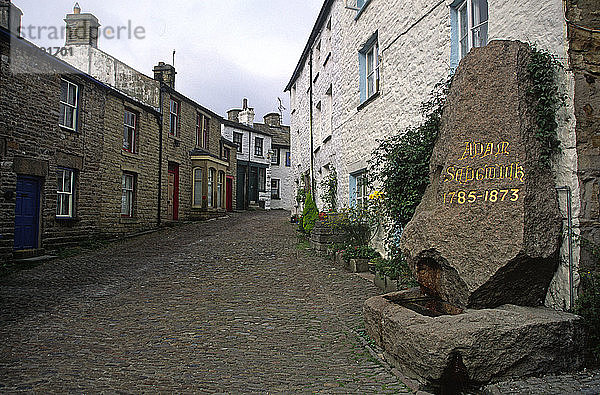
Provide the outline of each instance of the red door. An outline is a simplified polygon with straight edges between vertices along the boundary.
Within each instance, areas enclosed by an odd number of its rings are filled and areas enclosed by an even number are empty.
[[[227,177],[226,182],[226,210],[229,212],[233,211],[233,200],[232,196],[233,184],[233,177]]]
[[[179,191],[179,165],[174,163],[169,163],[169,167],[168,174],[169,172],[168,187],[168,220],[178,220]]]

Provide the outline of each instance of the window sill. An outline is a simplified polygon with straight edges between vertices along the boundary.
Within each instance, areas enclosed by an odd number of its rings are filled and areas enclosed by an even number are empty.
[[[121,153],[122,155],[129,158],[135,159],[139,159],[139,157],[137,153],[133,153],[129,151],[123,150],[122,148]]]
[[[380,96],[380,91],[378,91],[372,95],[358,106],[357,109],[359,111],[361,110]]]
[[[78,222],[81,220],[77,217],[55,217],[55,220],[60,223],[71,223]]]
[[[327,55],[323,64],[323,67],[325,67],[331,57],[331,53],[330,51]]]
[[[365,0],[365,2],[361,8],[357,13],[357,14],[354,19],[355,19],[356,22],[362,14],[370,3],[372,1],[370,0]]]
[[[65,126],[59,124],[60,129],[67,132],[74,133],[79,133],[77,129],[72,129]]]
[[[139,220],[137,218],[131,217],[121,217],[119,221],[119,223],[124,224],[135,224],[139,223]]]

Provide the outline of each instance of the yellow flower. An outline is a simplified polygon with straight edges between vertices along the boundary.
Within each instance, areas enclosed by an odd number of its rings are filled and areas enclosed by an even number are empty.
[[[368,196],[369,200],[378,200],[383,199],[384,196],[382,192],[376,190],[376,191],[373,192]]]

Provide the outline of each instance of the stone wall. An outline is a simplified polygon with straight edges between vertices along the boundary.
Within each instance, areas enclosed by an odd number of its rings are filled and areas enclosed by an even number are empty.
[[[600,71],[600,11],[596,1],[579,1],[569,0],[567,4],[567,17],[572,23],[568,24],[569,50],[569,60],[575,76],[574,98],[575,110],[578,161],[579,191],[581,202],[580,222],[582,238],[596,243],[600,243],[600,138],[598,134],[600,127]],[[598,257],[593,257],[588,248],[582,248],[581,268],[582,272],[598,270]]]
[[[82,240],[117,233],[129,233],[156,225],[157,213],[155,209],[157,194],[155,183],[147,180],[158,176],[158,161],[149,159],[156,154],[158,139],[158,125],[155,112],[138,106],[121,94],[108,88],[89,77],[58,61],[25,42],[14,40],[9,55],[7,36],[2,36],[2,49],[0,105],[0,210],[2,214],[0,224],[0,256],[4,262],[12,258],[14,242],[15,197],[17,174],[38,176],[42,184],[40,206],[40,247],[49,250],[76,243]],[[139,214],[135,223],[125,225],[121,220],[121,174],[124,167],[137,170],[142,188],[138,191],[136,204]],[[65,78],[79,86],[79,119],[77,131],[70,131],[59,126],[61,78]],[[56,171],[58,167],[74,169],[73,219],[56,218],[57,192]],[[132,163],[135,159],[122,156],[124,107],[139,111],[140,149],[137,165]]]

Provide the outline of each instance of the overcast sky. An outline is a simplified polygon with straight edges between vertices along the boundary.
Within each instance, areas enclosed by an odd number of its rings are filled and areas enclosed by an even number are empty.
[[[219,114],[225,116],[228,109],[240,107],[242,98],[248,97],[250,106],[255,108],[257,123],[267,113],[277,111],[279,96],[285,104],[284,119],[289,124],[289,94],[283,92],[300,56],[322,4],[322,0],[219,0],[175,1],[139,0],[78,0],[83,13],[92,13],[98,18],[102,28],[132,25],[132,30],[141,25],[145,32],[143,39],[128,38],[124,30],[120,39],[100,37],[98,47],[147,75],[152,76],[152,68],[160,61],[172,63],[172,51],[176,50],[175,66],[177,71],[176,89]],[[12,0],[24,13],[22,25],[25,29],[30,26],[62,29],[65,15],[72,12],[75,0]],[[42,37],[24,35],[38,46],[63,46],[65,41],[49,37],[51,30],[42,30]]]

